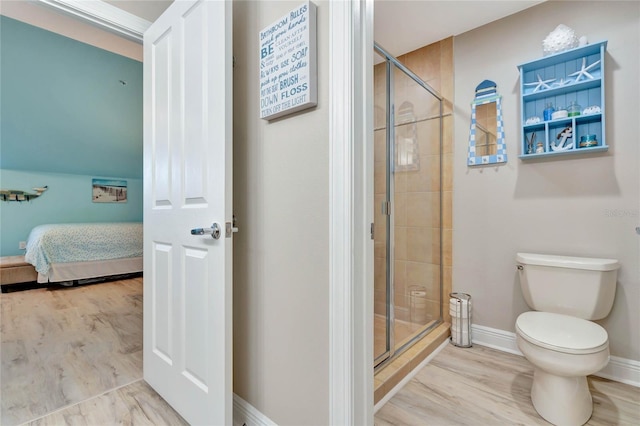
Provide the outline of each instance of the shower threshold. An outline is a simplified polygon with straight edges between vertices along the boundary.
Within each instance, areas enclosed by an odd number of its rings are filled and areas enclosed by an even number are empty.
[[[374,372],[382,368],[400,355],[414,344],[426,336],[442,322],[442,320],[432,320],[424,324],[418,324],[407,321],[396,319],[393,327],[395,336],[398,342],[391,352],[391,356],[382,360],[378,360],[374,367]],[[374,340],[374,354],[381,354],[385,352],[386,340],[384,335],[379,335],[378,331],[382,329],[382,327],[377,326],[379,322],[385,321],[385,317],[376,313],[374,317],[376,334]]]
[[[398,384],[426,358],[446,340],[450,334],[450,323],[440,322],[442,321],[434,322],[429,329],[425,330],[415,342],[407,346],[393,356],[376,367],[374,374],[374,405],[378,402]]]

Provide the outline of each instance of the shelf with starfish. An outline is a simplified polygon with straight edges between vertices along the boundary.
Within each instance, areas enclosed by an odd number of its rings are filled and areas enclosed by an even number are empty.
[[[596,80],[602,78],[602,67],[601,48],[606,48],[606,42],[601,42],[573,49],[520,65],[519,67],[523,72],[523,94],[539,93],[591,80]]]
[[[577,82],[570,82],[562,86],[553,87],[541,91],[523,94],[523,99],[530,101],[561,95],[582,90],[588,90],[593,88],[597,88],[601,86],[601,78],[585,80]]]
[[[521,152],[519,158],[526,160],[539,159],[550,156],[603,152],[607,150],[605,124],[605,54],[607,41],[587,45],[541,58],[519,65],[520,74],[521,138]],[[568,111],[556,119],[543,120],[545,113],[551,106],[556,111]],[[580,144],[581,137],[590,138],[593,144]],[[557,135],[562,135],[563,139],[561,145]],[[537,145],[532,148],[534,137]]]

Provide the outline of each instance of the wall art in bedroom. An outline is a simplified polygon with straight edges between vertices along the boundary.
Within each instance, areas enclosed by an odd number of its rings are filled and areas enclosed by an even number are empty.
[[[19,201],[17,202],[26,201],[30,201],[38,197],[43,194],[43,192],[47,190],[48,186],[38,187],[32,189],[36,192],[34,193],[29,193],[19,190],[0,190],[0,200],[5,201]]]
[[[127,203],[127,180],[109,179],[93,179],[92,181],[92,201],[96,203]]]

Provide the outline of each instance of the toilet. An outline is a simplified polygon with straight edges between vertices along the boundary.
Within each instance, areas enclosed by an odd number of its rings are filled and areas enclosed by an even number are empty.
[[[535,368],[530,398],[536,410],[545,420],[555,425],[583,425],[591,417],[593,406],[586,377],[602,369],[609,362],[609,346],[608,335],[605,329],[592,321],[604,318],[609,314],[614,301],[619,261],[612,259],[587,258],[526,253],[517,253],[516,257],[521,287],[526,302],[534,311],[522,313],[516,320],[516,336],[518,348]]]

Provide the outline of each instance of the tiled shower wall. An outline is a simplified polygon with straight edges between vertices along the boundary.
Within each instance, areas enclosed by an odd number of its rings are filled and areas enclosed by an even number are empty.
[[[439,119],[419,119],[425,117],[434,117],[437,113],[437,102],[428,104],[425,111],[420,111],[419,99],[425,99],[424,90],[414,85],[405,87],[401,84],[395,86],[396,110],[405,99],[416,99],[418,146],[420,169],[413,171],[397,171],[395,177],[395,258],[394,269],[396,318],[410,321],[410,289],[419,287],[426,291],[426,305],[429,319],[438,319],[440,302],[444,302],[444,320],[449,322],[448,307],[448,295],[451,291],[452,249],[452,199],[453,129],[452,107],[453,93],[453,38],[449,38],[398,57],[399,61],[404,64],[443,96],[443,145],[440,153]],[[374,196],[375,220],[375,313],[384,315],[386,311],[385,302],[386,251],[385,246],[386,232],[380,206],[385,197],[386,188],[385,141],[386,137],[385,120],[385,63],[374,66],[375,112]],[[443,289],[441,295],[439,290],[440,262],[443,263]],[[440,221],[443,229],[442,248],[442,259],[440,255]],[[442,198],[439,191],[442,176]],[[395,79],[401,82],[398,72]],[[406,91],[418,91],[421,93],[410,93]]]

